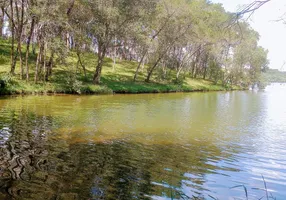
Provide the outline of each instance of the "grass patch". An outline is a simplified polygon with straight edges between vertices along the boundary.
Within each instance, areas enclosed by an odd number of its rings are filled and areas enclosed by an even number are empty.
[[[70,52],[64,63],[56,63],[53,69],[53,74],[48,82],[40,82],[36,84],[33,82],[36,56],[31,53],[30,65],[30,83],[19,79],[19,73],[20,75],[19,62],[16,66],[16,75],[12,77],[8,73],[10,70],[10,42],[5,40],[0,40],[0,80],[4,80],[6,84],[5,88],[0,88],[0,94],[36,94],[55,93],[78,94],[99,94],[122,93],[156,93],[179,92],[206,91],[219,91],[233,89],[241,89],[239,88],[229,88],[221,85],[217,85],[210,81],[199,79],[186,78],[179,82],[175,83],[175,74],[172,72],[168,73],[168,79],[164,80],[160,79],[160,70],[154,72],[152,82],[148,83],[144,82],[147,72],[147,66],[139,72],[137,82],[133,82],[133,77],[138,63],[133,61],[117,60],[115,65],[113,64],[113,60],[109,58],[106,58],[102,73],[102,84],[96,85],[92,84],[92,79],[97,62],[97,56],[91,53],[85,53],[81,58],[86,68],[87,72],[86,78],[83,74],[83,70],[79,67],[77,69],[77,57],[74,52]]]

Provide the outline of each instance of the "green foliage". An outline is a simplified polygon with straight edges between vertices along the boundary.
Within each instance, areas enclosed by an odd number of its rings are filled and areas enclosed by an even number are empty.
[[[81,90],[83,83],[77,79],[76,74],[74,73],[69,73],[66,80],[65,79],[66,83],[65,84],[67,88],[66,91],[69,93],[74,93],[81,94]]]
[[[85,56],[86,60],[85,61],[87,69],[87,76],[85,77],[81,69],[77,69],[75,68],[77,60],[75,54],[71,52],[67,58],[65,63],[58,62],[57,67],[54,68],[53,75],[50,81],[42,82],[35,84],[32,76],[30,82],[20,80],[18,75],[14,76],[6,72],[10,69],[8,63],[5,63],[7,67],[0,68],[0,79],[5,81],[6,85],[5,91],[1,91],[1,94],[33,94],[56,93],[88,94],[101,94],[124,93],[143,93],[184,92],[199,91],[222,90],[227,89],[221,85],[214,85],[214,82],[198,79],[192,79],[188,77],[177,79],[180,81],[171,81],[176,80],[175,73],[169,70],[167,74],[168,78],[164,78],[162,77],[155,82],[147,83],[144,82],[144,73],[139,73],[138,80],[137,82],[133,82],[133,75],[137,66],[137,62],[123,61],[118,61],[116,64],[115,71],[112,70],[112,65],[113,61],[110,59],[105,59],[105,68],[103,71],[102,85],[94,85],[91,81],[92,73],[94,70],[94,63],[96,63],[97,59],[92,53],[86,53]],[[156,77],[160,77],[162,72],[159,68],[155,73]],[[0,46],[1,49],[9,48],[9,46]],[[35,60],[31,60],[31,64],[35,64]],[[146,68],[141,72],[146,72]]]
[[[0,65],[2,65],[8,62],[9,61],[7,56],[6,56],[2,54],[0,54]]]
[[[265,83],[277,82],[278,83],[286,83],[286,72],[281,71],[274,69],[270,69],[266,71],[267,72],[262,73],[261,81]]]
[[[2,79],[5,83],[7,87],[11,86],[16,83],[16,79],[17,81],[16,77],[9,73],[3,73],[5,74],[1,74],[0,79],[1,81]]]
[[[13,20],[7,14],[8,19],[4,19],[10,30],[12,20],[16,22],[15,34],[7,35],[8,40],[1,39],[0,44],[0,63],[2,72],[16,72],[17,80],[7,88],[12,91],[21,93],[25,91],[76,93],[76,94],[106,92],[130,92],[134,93],[155,91],[156,92],[206,90],[230,89],[236,86],[247,87],[260,81],[261,73],[268,67],[267,51],[258,45],[259,34],[253,30],[246,21],[230,24],[235,14],[224,11],[222,5],[200,0],[189,1],[181,0],[140,0],[136,1],[128,0],[99,0],[55,1],[51,2],[40,0],[36,2],[24,3],[22,9],[9,4],[4,5],[7,12],[22,12],[25,23],[21,25],[16,13]],[[27,45],[31,41],[30,51],[26,54]],[[20,45],[22,54],[18,55],[19,50]],[[22,65],[18,64],[21,56]],[[31,80],[37,83],[37,87],[33,84]],[[19,33],[23,38],[19,40]],[[99,84],[93,88],[92,84]],[[133,79],[139,82],[134,84]],[[13,47],[11,41],[15,41]],[[151,83],[143,83],[144,80]],[[10,35],[14,35],[13,40]],[[21,80],[25,78],[27,82]]]
[[[179,79],[174,79],[172,82],[175,84],[182,85],[184,83],[184,79],[182,78],[177,78]]]

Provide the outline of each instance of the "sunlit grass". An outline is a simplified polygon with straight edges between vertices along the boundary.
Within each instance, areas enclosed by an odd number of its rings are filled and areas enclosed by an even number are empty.
[[[157,70],[152,77],[152,80],[149,84],[144,81],[146,77],[148,66],[146,66],[142,69],[140,71],[136,82],[133,81],[133,77],[138,64],[137,62],[116,59],[115,65],[111,58],[106,58],[103,68],[102,75],[102,85],[93,85],[92,80],[97,62],[97,56],[92,53],[84,53],[81,58],[86,68],[87,74],[85,78],[82,67],[77,65],[77,57],[74,52],[70,52],[64,63],[57,63],[53,69],[53,74],[48,82],[40,82],[34,85],[34,74],[36,55],[31,55],[30,65],[30,81],[28,82],[20,79],[20,75],[19,62],[17,62],[16,69],[16,75],[13,77],[9,77],[8,73],[10,69],[10,45],[8,41],[0,41],[0,79],[9,80],[5,90],[1,90],[1,94],[17,94],[50,93],[64,93],[93,94],[116,93],[153,93],[176,92],[207,91],[219,91],[229,89],[221,85],[217,85],[210,81],[199,79],[194,79],[187,77],[179,83],[175,83],[175,73],[173,72],[169,73],[167,79],[160,78],[160,74]]]

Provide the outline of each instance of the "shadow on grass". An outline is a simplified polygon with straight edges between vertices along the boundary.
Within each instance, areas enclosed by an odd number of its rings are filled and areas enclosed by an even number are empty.
[[[128,81],[122,81],[122,79],[123,78],[117,79],[113,77],[105,76],[106,77],[102,77],[102,83],[112,90],[116,93],[135,93],[133,94],[140,93],[157,93],[180,92],[188,88],[183,88],[185,87],[181,85],[169,84],[164,84],[152,82],[151,83],[141,82],[134,82],[129,79],[131,78],[125,77]],[[191,88],[188,89],[191,90]]]

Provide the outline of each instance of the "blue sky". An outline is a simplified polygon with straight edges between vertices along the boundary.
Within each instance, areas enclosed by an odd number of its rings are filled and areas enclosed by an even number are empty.
[[[250,19],[249,21],[251,25],[260,35],[260,40],[259,44],[270,51],[268,55],[270,62],[270,68],[281,69],[281,68],[285,62],[284,69],[286,72],[286,25],[281,22],[276,22],[276,20],[280,18],[286,11],[286,0],[272,0],[266,4],[258,10],[255,13]],[[250,3],[255,0],[212,0],[212,2],[217,3],[221,3],[226,10],[234,12],[238,10],[240,6]]]

